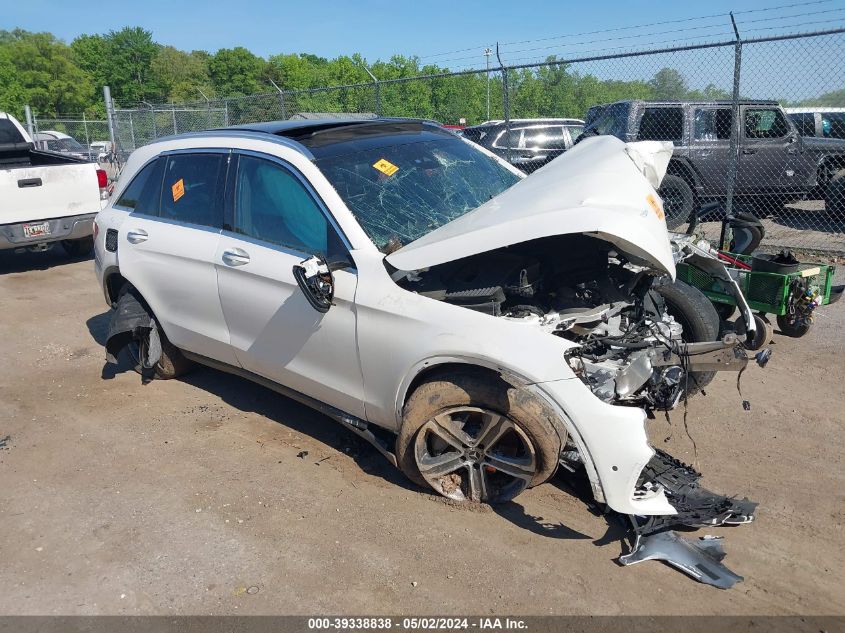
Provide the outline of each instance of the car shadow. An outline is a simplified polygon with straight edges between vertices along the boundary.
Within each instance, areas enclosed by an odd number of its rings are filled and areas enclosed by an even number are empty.
[[[417,489],[398,469],[393,467],[374,447],[351,431],[344,428],[337,422],[313,409],[244,378],[202,366],[181,377],[181,381],[220,397],[226,403],[239,411],[257,414],[291,430],[308,436],[319,442],[351,457],[363,472],[383,479],[392,484],[411,490]]]
[[[545,537],[564,540],[590,540],[590,536],[573,529],[560,522],[553,522],[541,516],[532,515],[517,501],[512,501],[491,506],[495,513],[519,527]]]
[[[845,218],[837,218],[829,215],[823,211],[812,211],[790,206],[786,206],[772,214],[771,220],[779,225],[798,230],[808,230],[832,233],[840,233],[845,232]]]
[[[59,266],[80,262],[93,260],[93,254],[77,257],[71,257],[66,254],[60,245],[56,245],[46,251],[15,253],[14,250],[8,250],[0,251],[0,275],[26,272],[36,270],[47,270]]]

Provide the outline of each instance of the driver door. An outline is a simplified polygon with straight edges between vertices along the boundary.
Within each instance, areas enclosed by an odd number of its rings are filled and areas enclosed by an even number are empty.
[[[294,278],[293,267],[317,253],[333,261],[351,258],[341,236],[321,202],[302,176],[285,162],[266,155],[241,153],[231,171],[227,191],[227,225],[222,233],[216,256],[219,293],[234,352],[243,368],[359,417],[365,417],[363,403],[363,380],[358,356],[354,300],[358,272],[352,267],[334,272],[334,305],[324,314],[313,308]]]

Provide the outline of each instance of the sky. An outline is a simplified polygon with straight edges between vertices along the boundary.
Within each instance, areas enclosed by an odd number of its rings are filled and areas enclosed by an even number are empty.
[[[827,23],[845,27],[845,0],[821,0],[807,6],[780,9],[775,13],[762,13],[759,9],[796,3],[802,0],[709,0],[705,3],[665,2],[638,0],[604,0],[599,3],[536,0],[518,3],[495,0],[429,0],[425,2],[374,0],[343,2],[336,0],[211,0],[204,2],[161,0],[99,2],[72,0],[0,0],[0,29],[21,28],[32,31],[48,31],[68,42],[80,34],[102,33],[128,26],[140,26],[152,31],[155,41],[185,50],[202,49],[212,52],[241,45],[264,57],[279,53],[311,53],[329,58],[359,52],[369,61],[389,58],[392,54],[419,55],[423,62],[443,62],[453,68],[484,67],[483,46],[502,41],[506,64],[533,61],[551,54],[661,44],[668,40],[730,39],[730,25],[727,17],[652,26],[638,26],[732,11],[753,11],[738,15],[741,28],[744,20],[758,20],[745,26],[760,35],[772,34],[779,25],[803,24],[795,30],[825,29]],[[772,16],[789,16],[780,21],[760,21]],[[569,39],[544,39],[571,34]],[[606,33],[577,36],[601,30]],[[569,40],[570,48],[559,46]]]

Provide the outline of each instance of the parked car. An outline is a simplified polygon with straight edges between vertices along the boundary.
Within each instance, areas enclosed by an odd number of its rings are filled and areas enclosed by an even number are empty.
[[[112,362],[124,348],[143,377],[175,378],[197,362],[240,375],[317,408],[368,440],[412,480],[457,501],[503,502],[548,479],[560,464],[586,471],[597,499],[618,512],[644,519],[638,537],[674,524],[709,525],[750,521],[754,503],[707,494],[702,506],[680,486],[695,486],[696,472],[651,449],[643,426],[647,412],[672,408],[692,382],[688,371],[745,368],[747,356],[732,338],[686,343],[681,325],[666,313],[666,305],[686,291],[672,283],[674,260],[656,187],[672,150],[661,143],[625,144],[614,138],[591,139],[529,178],[484,149],[430,122],[384,119],[369,121],[290,121],[250,125],[162,139],[136,150],[128,160],[111,202],[96,218],[95,268],[108,305],[115,307],[105,347]],[[693,320],[711,306],[699,292],[687,303]]]
[[[107,183],[106,173],[94,164],[69,155],[37,149],[26,131],[15,118],[8,114],[0,112],[0,250],[14,249],[45,250],[58,242],[72,257],[90,253],[93,247],[93,219],[105,202]]]
[[[91,152],[92,159],[99,163],[103,163],[107,162],[111,144],[109,141],[96,141],[91,143],[89,147]]]
[[[33,138],[37,147],[41,149],[60,153],[84,160],[94,160],[91,151],[87,149],[74,138],[64,133],[50,130],[36,132]]]
[[[504,121],[489,121],[479,125],[468,127],[463,130],[463,135],[503,158],[526,173],[531,173],[571,147],[582,131],[584,122],[579,119],[540,119],[511,119],[509,125]]]
[[[730,140],[733,125],[732,104],[728,101],[697,102],[693,101],[652,102],[646,101],[625,101],[591,107],[586,118],[585,135],[612,135],[627,141],[642,140],[673,141],[675,152],[659,192],[666,205],[667,221],[670,228],[686,222],[693,210],[709,200],[722,200],[727,194],[731,161]],[[743,101],[740,105],[740,121],[738,143],[739,157],[734,194],[757,202],[756,209],[764,211],[775,202],[811,196],[824,198],[829,214],[845,215],[845,140],[802,137],[782,108],[775,101]]]
[[[830,138],[845,139],[845,108],[821,107],[796,107],[792,108],[784,108],[802,136]]]

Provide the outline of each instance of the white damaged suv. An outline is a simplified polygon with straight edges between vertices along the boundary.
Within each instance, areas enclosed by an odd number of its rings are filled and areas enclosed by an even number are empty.
[[[131,155],[110,204],[96,219],[96,271],[113,315],[106,352],[112,361],[127,347],[143,375],[172,378],[197,362],[241,375],[321,410],[371,442],[411,479],[457,501],[503,502],[548,479],[559,466],[587,474],[596,500],[631,518],[638,538],[674,525],[709,525],[751,521],[754,504],[713,495],[695,484],[698,474],[648,445],[644,424],[648,413],[674,407],[696,378],[718,369],[740,370],[748,360],[735,338],[684,341],[684,322],[667,314],[675,268],[657,187],[672,151],[660,143],[625,143],[609,136],[587,140],[528,177],[485,150],[433,124],[421,121],[383,119],[366,121],[310,121],[265,123],[163,139],[139,149]]]

